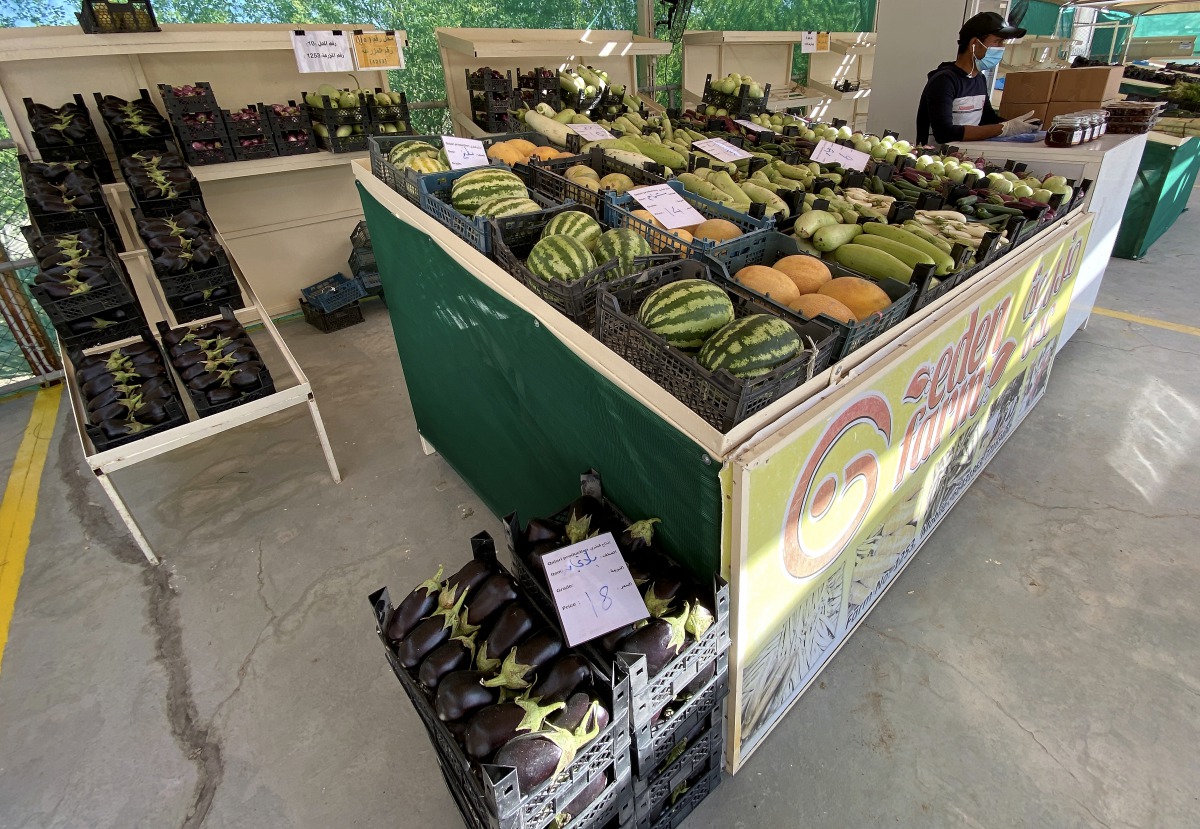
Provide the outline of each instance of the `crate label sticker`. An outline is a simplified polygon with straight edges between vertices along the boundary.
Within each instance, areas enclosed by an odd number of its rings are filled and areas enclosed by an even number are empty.
[[[302,73],[355,71],[354,52],[346,33],[339,31],[313,31],[299,30],[292,33],[292,43],[298,69]]]
[[[542,562],[561,624],[569,645],[575,646],[647,617],[649,612],[611,533],[607,533],[543,555]]]
[[[821,164],[840,164],[843,168],[864,171],[871,156],[867,153],[822,139],[811,153],[811,160]]]
[[[451,169],[456,170],[473,168],[490,165],[490,161],[482,142],[476,139],[464,138],[453,136],[444,136],[442,141]]]
[[[612,139],[616,137],[600,124],[572,124],[568,127],[586,141],[596,141]]]
[[[354,51],[358,68],[366,70],[405,69],[405,62],[403,52],[394,31],[384,31],[380,32],[354,32]]]
[[[764,127],[747,120],[736,119],[734,123],[754,132],[764,132],[773,130],[769,127]]]
[[[752,157],[752,154],[733,145],[723,139],[712,138],[694,141],[692,146],[706,153],[723,162],[733,162]]]
[[[801,47],[801,53],[807,54],[817,52],[817,47],[818,33],[814,31],[807,31],[802,32]]]
[[[693,227],[705,221],[705,217],[701,214],[674,189],[666,183],[630,189],[627,193],[643,208],[649,212],[666,228],[671,230],[683,227]]]

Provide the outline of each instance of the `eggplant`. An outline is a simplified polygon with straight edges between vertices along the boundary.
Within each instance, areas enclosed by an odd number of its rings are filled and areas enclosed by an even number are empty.
[[[472,638],[463,636],[458,636],[451,639],[430,653],[420,664],[418,671],[418,681],[430,691],[435,691],[444,676],[454,671],[470,669],[476,647]]]
[[[110,420],[102,420],[98,425],[101,432],[107,440],[114,440],[144,431],[151,427],[136,421]]]
[[[600,649],[604,652],[610,654],[616,653],[620,646],[620,642],[631,634],[644,624],[644,619],[643,622],[636,622],[628,624],[607,633],[595,640]]]
[[[660,575],[646,586],[643,592],[643,597],[646,607],[652,618],[658,618],[664,616],[671,608],[676,597],[684,587],[684,582],[687,577],[682,568],[675,568]]]
[[[457,572],[447,579],[443,591],[451,595],[453,601],[457,601],[460,596],[480,585],[497,572],[494,559],[476,558],[469,561]]]
[[[493,625],[484,643],[478,647],[476,657],[476,668],[491,674],[501,667],[501,658],[532,633],[536,623],[534,614],[518,600],[505,607]]]
[[[641,588],[648,583],[679,569],[677,565],[662,553],[653,547],[648,547],[626,557],[627,566],[634,581]]]
[[[396,652],[400,662],[406,668],[413,669],[431,652],[455,635],[462,603],[461,599],[449,608],[441,606],[432,614],[413,627],[397,645]],[[443,590],[439,598],[446,594]]]
[[[496,688],[485,687],[482,682],[488,675],[480,671],[460,670],[451,673],[442,678],[435,695],[434,706],[439,719],[445,722],[459,720],[486,706],[495,704],[499,700],[500,691]]]
[[[540,519],[536,518],[531,520],[526,528],[524,535],[527,545],[533,545],[543,541],[561,541],[565,530],[563,525],[551,519]]]
[[[577,728],[570,730],[557,725],[551,725],[548,730],[536,734],[522,735],[511,740],[496,753],[493,764],[516,769],[519,790],[523,796],[544,782],[566,770],[574,760],[579,750],[589,742],[597,737],[602,729],[597,720],[598,709],[603,710],[596,702],[594,708],[590,707]]]
[[[592,672],[587,660],[579,654],[571,653],[556,661],[534,686],[530,694],[532,698],[540,700],[543,704],[564,701],[578,688],[591,680]]]
[[[587,783],[584,789],[563,808],[555,818],[562,819],[558,826],[566,826],[573,820],[581,815],[598,799],[602,796],[610,782],[605,771]]]
[[[539,703],[534,699],[520,698],[515,701],[488,706],[478,711],[471,717],[464,736],[463,744],[468,756],[483,763],[505,744],[522,733],[534,733],[541,730],[547,717],[565,707],[562,701],[546,704]]]
[[[244,393],[258,389],[263,385],[262,378],[260,370],[247,370],[243,369],[235,372],[230,376],[229,381],[230,387],[242,393]]]
[[[170,418],[171,414],[161,400],[157,400],[145,404],[137,410],[134,414],[135,419],[142,423],[153,425],[160,425],[167,422]]]
[[[620,644],[620,651],[645,656],[649,675],[654,676],[683,651],[687,641],[686,622],[690,613],[690,607],[685,601],[682,610],[674,616],[653,619],[647,624],[624,639]]]
[[[124,421],[129,417],[130,413],[128,407],[118,402],[113,402],[89,413],[89,418],[93,424],[99,424],[105,421]]]
[[[188,388],[195,391],[204,392],[217,388],[221,382],[221,378],[219,374],[215,372],[206,372],[185,381]]]
[[[466,606],[466,623],[464,627],[468,632],[483,626],[506,605],[518,598],[517,584],[511,576],[505,573],[497,573],[478,586],[474,595],[470,596]]]
[[[440,564],[434,576],[418,585],[394,608],[385,628],[385,636],[393,646],[401,640],[425,617],[432,613],[436,607],[437,596],[441,589],[441,579],[443,568]]]
[[[233,402],[237,400],[242,396],[240,392],[226,387],[217,387],[206,392],[206,397],[209,405],[215,406]]]
[[[485,680],[484,686],[521,690],[529,688],[535,678],[536,671],[556,658],[562,650],[563,644],[558,634],[550,630],[546,630],[532,636],[521,644],[514,647],[507,653],[496,676]]]
[[[623,555],[629,555],[647,547],[652,543],[654,532],[654,525],[662,520],[658,518],[650,518],[630,524],[617,537],[617,544]]]
[[[576,693],[569,698],[564,709],[554,716],[550,724],[566,731],[574,731],[580,728],[589,717],[593,717],[599,730],[606,728],[610,721],[610,716],[608,711],[601,702],[585,693]]]

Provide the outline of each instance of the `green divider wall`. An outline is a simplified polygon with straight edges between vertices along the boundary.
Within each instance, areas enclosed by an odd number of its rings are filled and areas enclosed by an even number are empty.
[[[1141,259],[1149,249],[1173,224],[1186,208],[1200,165],[1200,138],[1193,137],[1178,148],[1152,140],[1147,143],[1114,247],[1114,256],[1127,259]]]
[[[396,218],[359,185],[418,429],[498,517],[516,509],[523,521],[536,516],[549,516],[579,495],[579,474],[590,467],[600,471],[605,493],[633,519],[661,517],[659,536],[665,548],[700,577],[708,578],[720,568],[721,498],[717,464],[697,445],[586,364],[527,312],[501,297],[458,264],[431,238]]]

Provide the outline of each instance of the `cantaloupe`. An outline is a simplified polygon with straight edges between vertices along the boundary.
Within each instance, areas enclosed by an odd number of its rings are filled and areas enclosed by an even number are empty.
[[[750,265],[739,270],[733,277],[736,281],[755,291],[766,296],[783,305],[788,305],[800,297],[799,291],[789,278],[783,273],[772,268],[760,265]]]
[[[591,167],[584,165],[575,165],[568,168],[565,172],[565,177],[569,180],[574,181],[579,178],[587,178],[599,181],[599,174]]]
[[[527,162],[527,157],[520,152],[516,147],[511,146],[510,142],[503,142],[490,146],[487,151],[487,155],[489,159],[501,161],[511,166]]]
[[[696,239],[705,239],[719,243],[729,241],[743,235],[741,229],[731,222],[723,219],[708,219],[695,227],[691,232]]]
[[[641,209],[631,211],[631,215],[644,221],[657,228],[664,228],[660,221],[653,216],[649,211]]]
[[[535,147],[528,157],[532,159],[535,158],[543,160],[552,160],[558,156],[558,150],[552,147],[547,146],[543,147]]]
[[[774,263],[772,267],[788,276],[795,285],[801,295],[815,293],[832,278],[831,272],[826,264],[816,257],[803,255],[792,255],[780,259]]]
[[[870,281],[857,277],[840,277],[831,280],[820,288],[819,293],[837,300],[851,310],[857,320],[861,321],[885,309],[892,304],[892,300],[882,288]]]
[[[675,237],[668,245],[665,252],[677,252],[685,254],[689,252],[689,244],[693,241],[693,237],[691,233],[684,229],[666,230],[666,232]]]
[[[611,173],[600,179],[600,187],[606,189],[610,189],[619,194],[623,194],[635,186],[631,178],[626,175],[619,173]]]
[[[510,139],[502,143],[514,149],[526,157],[529,157],[538,147],[530,141],[523,139]]]
[[[818,293],[801,295],[788,306],[809,319],[815,318],[819,313],[849,324],[853,324],[856,320],[854,313],[842,303],[831,297]]]

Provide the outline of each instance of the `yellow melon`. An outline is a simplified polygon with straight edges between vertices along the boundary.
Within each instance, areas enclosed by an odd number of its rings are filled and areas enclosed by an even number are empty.
[[[630,212],[632,216],[639,218],[657,228],[662,228],[664,227],[648,210],[639,209]]]
[[[575,165],[568,168],[564,174],[567,179],[573,181],[579,178],[587,178],[599,181],[599,174],[591,167],[584,165]]]
[[[831,280],[820,288],[819,293],[836,299],[852,311],[857,319],[861,321],[883,310],[892,304],[892,300],[882,288],[870,281],[857,277],[840,277]]]
[[[543,160],[550,160],[557,157],[558,151],[552,147],[547,146],[543,147],[535,147],[528,157],[532,159],[535,158]]]
[[[731,222],[721,219],[708,219],[695,227],[691,232],[696,239],[704,239],[720,243],[734,239],[743,235],[741,229]]]
[[[793,255],[779,259],[772,267],[788,276],[797,288],[800,294],[809,294],[818,292],[823,285],[831,280],[832,276],[828,266],[821,260],[813,256],[803,255]]]
[[[742,268],[733,276],[736,281],[755,291],[766,296],[783,305],[789,305],[800,297],[799,291],[789,278],[783,273],[772,268],[760,265],[752,265]]]
[[[490,159],[501,161],[511,166],[527,162],[527,157],[514,147],[510,145],[510,142],[504,142],[493,145],[487,150],[487,154]]]
[[[819,314],[824,314],[835,319],[852,325],[856,320],[854,313],[842,303],[831,297],[818,293],[801,295],[788,306],[811,320]]]
[[[530,141],[523,139],[510,139],[502,143],[514,149],[525,157],[529,157],[538,147]]]

